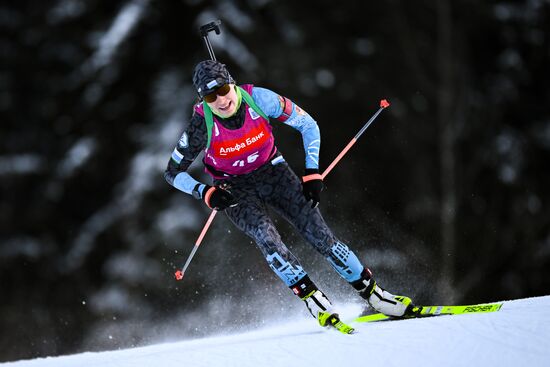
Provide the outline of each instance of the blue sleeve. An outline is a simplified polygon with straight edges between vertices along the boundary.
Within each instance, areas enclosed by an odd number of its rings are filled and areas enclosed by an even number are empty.
[[[283,122],[299,131],[302,136],[305,155],[305,167],[309,169],[319,169],[320,131],[316,122],[308,113],[292,102],[286,99],[286,101],[292,103],[292,112],[287,120]],[[272,118],[279,118],[283,113],[285,99],[272,91],[268,89],[258,87],[254,87],[252,91],[252,97],[260,109],[268,116]]]
[[[165,179],[173,186],[179,190],[191,195],[194,188],[197,184],[200,184],[198,190],[201,195],[206,185],[196,180],[190,175],[186,171],[193,160],[185,160],[188,154],[188,150],[181,146],[182,138],[173,151],[164,174]],[[182,136],[183,137],[187,135],[186,131]]]
[[[191,195],[194,188],[197,184],[200,184],[198,190],[202,197],[203,190],[207,185],[203,184],[196,180],[186,172],[182,172],[177,174],[173,182],[173,186],[181,191]]]

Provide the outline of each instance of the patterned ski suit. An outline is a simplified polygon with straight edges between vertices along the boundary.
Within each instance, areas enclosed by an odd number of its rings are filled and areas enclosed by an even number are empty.
[[[226,209],[225,213],[236,226],[254,240],[271,268],[297,295],[302,296],[299,285],[309,278],[299,261],[284,244],[274,224],[268,215],[268,207],[273,209],[292,224],[309,244],[322,254],[342,277],[352,284],[360,281],[364,268],[354,253],[344,244],[336,238],[325,222],[318,208],[312,208],[303,195],[301,181],[288,165],[274,144],[270,145],[268,139],[272,138],[270,122],[257,114],[243,99],[236,114],[225,120],[214,115],[214,125],[210,140],[207,131],[202,104],[196,105],[190,123],[184,132],[172,154],[165,172],[165,178],[171,185],[189,194],[198,186],[201,193],[205,185],[192,178],[186,171],[201,151],[206,150],[204,161],[206,171],[214,178],[214,184],[229,189],[239,203],[236,207]],[[267,89],[246,85],[242,88],[248,92],[264,116],[291,126],[301,132],[306,153],[306,168],[318,168],[320,137],[318,126],[310,116],[291,101]],[[247,134],[253,130],[263,144],[259,149],[270,153],[262,155],[235,140],[240,134]],[[218,162],[228,151],[228,147],[236,154],[233,165]],[[256,167],[247,172],[245,154],[249,154]],[[223,147],[224,136],[231,136],[230,145]],[[235,152],[240,146],[243,151]],[[247,138],[246,142],[255,140]],[[233,172],[227,173],[229,167]]]

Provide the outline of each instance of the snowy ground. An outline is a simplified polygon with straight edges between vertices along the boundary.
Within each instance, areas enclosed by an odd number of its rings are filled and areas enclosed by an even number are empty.
[[[351,336],[320,328],[311,320],[301,320],[276,327],[242,334],[173,343],[111,352],[91,353],[7,363],[1,366],[26,367],[102,366],[106,367],[217,366],[313,366],[317,367],[350,365],[355,366],[424,366],[500,366],[550,366],[550,296],[506,302],[500,312],[485,314],[475,314],[355,325],[357,332]]]

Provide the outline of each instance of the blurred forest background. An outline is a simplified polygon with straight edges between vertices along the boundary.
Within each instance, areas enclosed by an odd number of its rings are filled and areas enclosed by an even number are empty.
[[[166,184],[163,172],[197,97],[191,83],[193,65],[209,56],[198,33],[199,25],[221,18],[222,34],[210,36],[217,58],[227,64],[236,81],[268,87],[292,99],[318,121],[322,135],[321,169],[327,166],[378,107],[379,99],[386,98],[392,103],[328,177],[320,208],[336,234],[359,254],[385,288],[413,297],[418,303],[487,302],[550,294],[550,95],[548,85],[550,81],[550,1],[396,0],[368,2],[232,0],[60,0],[38,1],[4,1],[0,6],[0,361],[126,347],[256,327],[288,317],[309,317],[304,306],[272,273],[250,239],[237,232],[223,215],[218,215],[182,282],[174,281],[174,270],[183,264],[210,212],[204,205]],[[337,304],[362,302],[319,254],[305,244],[286,222],[278,219],[284,241],[295,251],[310,274]],[[300,134],[287,126],[274,127],[279,147],[297,174],[302,174],[304,157]],[[191,174],[209,183],[198,161],[194,163]]]

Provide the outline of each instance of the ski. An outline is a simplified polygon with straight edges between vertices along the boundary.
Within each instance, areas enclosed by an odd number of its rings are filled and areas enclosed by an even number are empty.
[[[330,314],[329,312],[322,312],[322,311],[318,313],[318,321],[321,326],[325,327],[330,326],[342,333],[347,334],[351,334],[354,332],[354,328],[341,321],[337,313]]]
[[[486,313],[499,311],[504,303],[491,303],[471,305],[434,306],[414,306],[410,314],[400,317],[388,316],[381,313],[376,313],[359,317],[354,320],[354,322],[374,322],[386,320],[399,320],[417,318],[445,315],[456,315],[476,313]]]
[[[355,330],[354,328],[346,324],[340,320],[339,320],[336,322],[331,324],[331,326],[340,332],[344,334],[352,334]]]

